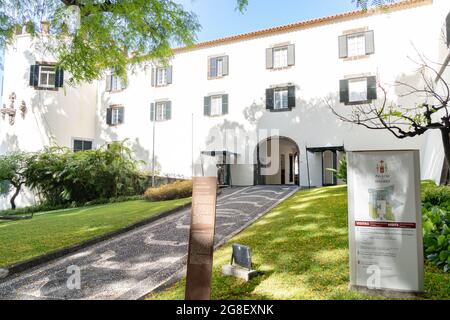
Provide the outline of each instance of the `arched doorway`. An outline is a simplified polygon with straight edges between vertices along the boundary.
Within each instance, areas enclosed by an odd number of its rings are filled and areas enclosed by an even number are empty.
[[[254,166],[254,185],[300,185],[300,178],[299,174],[300,170],[300,151],[296,142],[288,137],[278,136],[273,136],[259,142],[255,150],[255,155],[256,163]]]

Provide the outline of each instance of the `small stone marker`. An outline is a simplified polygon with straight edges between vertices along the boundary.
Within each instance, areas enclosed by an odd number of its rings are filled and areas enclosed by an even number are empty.
[[[6,269],[1,269],[0,267],[0,279],[5,278],[9,273],[10,272]]]
[[[257,271],[252,269],[251,251],[249,247],[237,244],[232,244],[232,252],[231,263],[230,265],[226,265],[222,267],[222,273],[227,276],[232,276],[243,279],[246,281],[248,281],[257,274]]]

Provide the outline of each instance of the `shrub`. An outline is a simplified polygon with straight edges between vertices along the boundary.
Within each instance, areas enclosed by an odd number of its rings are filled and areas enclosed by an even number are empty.
[[[428,261],[435,265],[443,268],[446,273],[450,270],[450,211],[443,210],[437,207],[434,207],[430,210],[423,208],[423,220],[424,244],[425,254]]]
[[[187,180],[185,181],[179,181],[169,184],[165,185],[155,188],[151,188],[147,189],[144,196],[146,200],[153,201],[158,201],[171,200],[189,197],[192,195],[192,187],[193,189],[192,181]]]
[[[423,192],[423,203],[427,208],[434,206],[440,206],[440,207],[444,205],[447,206],[450,202],[450,187],[448,186],[439,186],[429,184],[429,185],[425,186]]]
[[[120,143],[116,142],[98,149],[76,152],[66,148],[56,147],[47,148],[30,156],[25,173],[27,185],[39,193],[46,203],[52,206],[64,205],[72,203],[81,204],[98,199],[105,199],[136,195],[144,192],[146,179],[138,169],[138,162],[133,159],[131,150],[124,146],[124,142]]]
[[[332,172],[337,179],[341,180],[345,183],[347,183],[347,162],[346,157],[343,157],[339,162],[339,169],[337,170],[332,168],[328,168],[325,170]]]

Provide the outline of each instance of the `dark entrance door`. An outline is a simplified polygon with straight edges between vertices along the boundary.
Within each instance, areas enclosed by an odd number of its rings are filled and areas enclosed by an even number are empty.
[[[218,182],[220,186],[230,186],[231,184],[231,179],[230,164],[218,164],[217,166],[218,178]]]

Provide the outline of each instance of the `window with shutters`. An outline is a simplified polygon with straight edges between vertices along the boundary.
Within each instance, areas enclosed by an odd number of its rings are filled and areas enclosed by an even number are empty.
[[[352,35],[348,37],[347,36],[348,56],[351,57],[362,56],[366,54],[365,41],[366,41],[365,36],[364,34],[359,34],[355,35]]]
[[[343,59],[349,60],[353,60],[363,58],[375,53],[374,31],[360,31],[360,29],[356,29],[359,31],[355,32],[346,34],[339,37],[339,57]],[[364,28],[361,29],[364,30]]]
[[[39,69],[39,87],[46,88],[54,88],[55,86],[56,72],[55,66],[45,66],[41,65]]]
[[[120,77],[116,75],[111,75],[111,92],[118,91],[122,90],[122,81]]]
[[[208,78],[212,79],[216,78],[220,78],[224,77],[228,75],[228,64],[229,60],[228,56],[220,56],[216,57],[210,57],[208,60]]]
[[[88,150],[92,150],[93,146],[93,140],[77,139],[73,139],[73,151],[76,152]]]
[[[274,60],[274,68],[283,68],[288,66],[288,48],[286,47],[281,47],[279,48],[275,48],[273,52]]]
[[[124,107],[120,106],[113,106],[107,109],[107,124],[110,125],[118,125],[124,123]]]
[[[266,68],[275,70],[279,69],[283,69],[295,65],[295,44],[290,44],[288,45],[284,45],[276,46],[266,49]]]
[[[125,89],[126,87],[126,82],[118,75],[117,74],[115,70],[114,69],[107,75],[106,82],[106,91],[112,93],[121,91]]]
[[[274,92],[274,108],[275,110],[286,109],[289,107],[288,104],[288,90],[287,88],[285,89],[276,89]]]
[[[349,102],[354,103],[354,102],[367,101],[367,79],[363,78],[365,79],[357,79],[349,80]]]
[[[211,99],[211,107],[210,116],[218,116],[222,115],[222,96],[220,95],[216,96],[212,96]]]
[[[365,77],[341,80],[340,83],[340,102],[346,105],[352,105],[368,103],[373,100],[377,100],[377,80],[375,76]]]

